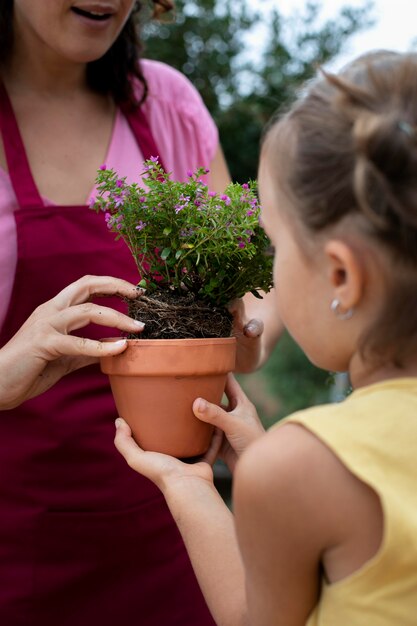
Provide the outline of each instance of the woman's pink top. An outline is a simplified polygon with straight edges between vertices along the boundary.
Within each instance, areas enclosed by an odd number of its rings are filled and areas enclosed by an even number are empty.
[[[174,179],[185,180],[191,163],[195,163],[202,167],[209,168],[218,146],[218,131],[198,92],[186,78],[176,70],[158,61],[143,60],[141,64],[149,89],[149,95],[142,109],[149,123],[153,135],[163,157],[165,168],[172,173]],[[0,292],[2,296],[0,300],[0,328],[3,323],[8,308],[14,280],[17,258],[16,226],[13,214],[17,207],[16,198],[7,172],[0,168]],[[103,160],[107,167],[114,168],[120,176],[127,176],[128,183],[139,179],[143,158],[127,121],[121,112],[117,110],[113,132],[106,156]],[[93,187],[89,198],[96,194]],[[45,204],[53,205],[44,197]],[[177,146],[181,146],[185,149],[180,152]],[[176,141],[176,137],[181,137],[181,141]],[[103,163],[97,163],[97,168]]]

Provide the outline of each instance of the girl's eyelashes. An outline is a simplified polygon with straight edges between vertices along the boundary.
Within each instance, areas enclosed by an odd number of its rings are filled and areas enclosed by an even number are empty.
[[[265,252],[265,256],[269,257],[273,257],[275,254],[275,248],[274,246],[270,244],[266,249]]]

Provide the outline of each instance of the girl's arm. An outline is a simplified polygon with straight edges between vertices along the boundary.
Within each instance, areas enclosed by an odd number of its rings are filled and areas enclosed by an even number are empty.
[[[218,433],[209,452],[201,462],[190,464],[185,463],[166,455],[154,452],[146,452],[139,448],[132,438],[130,428],[120,417],[116,422],[117,427],[115,444],[130,466],[156,484],[162,492],[183,539],[193,567],[208,606],[218,626],[247,626],[243,567],[236,538],[233,517],[213,485],[213,475],[211,467],[221,440]]]

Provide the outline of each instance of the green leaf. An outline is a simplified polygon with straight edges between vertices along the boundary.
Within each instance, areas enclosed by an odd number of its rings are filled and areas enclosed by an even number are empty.
[[[165,227],[163,231],[163,235],[168,236],[172,231],[172,227]]]
[[[147,283],[145,279],[142,279],[138,284],[139,287],[145,288],[147,287]]]
[[[171,248],[167,248],[169,247],[163,249],[160,256],[161,256],[161,259],[165,261],[169,256],[171,253]]]

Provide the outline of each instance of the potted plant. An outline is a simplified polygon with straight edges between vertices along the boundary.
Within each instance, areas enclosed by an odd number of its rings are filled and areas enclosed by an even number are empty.
[[[109,376],[118,411],[128,422],[138,443],[146,449],[153,449],[183,457],[199,455],[207,449],[211,435],[211,427],[198,421],[192,414],[192,402],[199,395],[213,402],[220,403],[227,372],[234,369],[235,351],[235,338],[231,336],[233,318],[227,308],[228,303],[250,291],[260,298],[259,291],[268,291],[272,285],[272,259],[266,253],[270,243],[259,223],[259,209],[255,183],[230,184],[223,195],[209,190],[201,179],[208,171],[203,169],[188,173],[186,182],[173,181],[155,157],[145,162],[142,177],[145,185],[129,184],[114,171],[102,166],[97,177],[98,196],[92,208],[103,213],[109,230],[125,241],[138,268],[138,285],[143,291],[137,299],[129,302],[129,315],[146,323],[141,335],[130,335],[128,348],[120,355],[102,359],[101,368]],[[178,421],[186,423],[187,437],[181,434],[178,443],[171,439],[178,433]],[[184,400],[179,399],[182,386],[187,388],[188,397]],[[168,408],[159,407],[156,400],[168,400]],[[144,421],[135,415],[140,411],[145,416]],[[131,379],[132,374],[141,376],[141,380]],[[189,356],[193,361],[191,365],[186,364]],[[214,390],[210,390],[209,383],[214,383]]]

